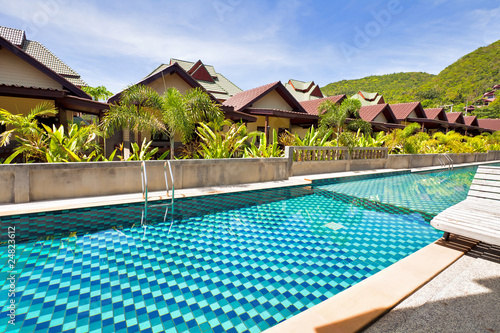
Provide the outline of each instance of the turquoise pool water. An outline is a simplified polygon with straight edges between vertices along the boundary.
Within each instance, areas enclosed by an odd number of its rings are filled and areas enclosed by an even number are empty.
[[[148,226],[140,226],[141,205],[126,205],[6,217],[1,220],[3,229],[16,224],[19,236],[16,248],[16,326],[8,325],[9,283],[1,282],[0,298],[0,331],[39,332],[260,332],[334,295],[385,268],[439,238],[442,234],[429,226],[424,214],[411,209],[364,198],[355,201],[349,194],[333,192],[332,185],[313,185],[184,199],[178,199],[172,227],[169,221],[163,222],[164,211],[162,207],[150,208]],[[8,262],[7,244],[1,245],[0,280],[6,281],[11,272]],[[360,194],[379,189],[378,181],[390,178],[358,180],[359,184],[350,185],[359,189]]]
[[[434,172],[401,173],[393,176],[371,179],[361,179],[349,182],[336,183],[321,185],[332,181],[318,182],[317,188],[354,197],[410,209],[411,210],[420,212],[427,216],[434,216],[449,207],[465,199],[477,168],[478,167],[465,167],[448,171]]]

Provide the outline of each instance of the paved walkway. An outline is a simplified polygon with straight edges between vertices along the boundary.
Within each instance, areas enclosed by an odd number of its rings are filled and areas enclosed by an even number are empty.
[[[364,331],[364,333],[395,332],[500,332],[500,247],[481,243],[471,251],[462,257],[451,266]]]

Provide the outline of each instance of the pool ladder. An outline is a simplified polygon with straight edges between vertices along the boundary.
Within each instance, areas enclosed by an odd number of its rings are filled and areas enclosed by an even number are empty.
[[[141,225],[144,226],[147,220],[148,211],[148,207],[152,207],[165,206],[166,208],[163,221],[166,222],[167,213],[170,206],[173,215],[174,208],[175,190],[174,179],[171,166],[170,161],[166,161],[164,164],[164,176],[166,187],[166,191],[167,199],[169,196],[169,185],[167,173],[167,166],[170,176],[172,182],[171,187],[172,187],[171,194],[171,202],[169,203],[158,204],[150,205],[148,202],[148,181],[145,161],[142,161],[141,166],[141,171],[142,191],[144,202],[144,207],[142,212],[141,221]]]
[[[453,170],[454,166],[453,161],[450,156],[446,153],[442,153],[437,155],[437,158],[442,168],[446,168],[449,170]]]

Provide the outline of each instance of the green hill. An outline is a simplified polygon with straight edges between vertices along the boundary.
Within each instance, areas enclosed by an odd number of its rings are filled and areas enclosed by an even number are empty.
[[[321,90],[327,95],[345,94],[350,97],[359,90],[370,92],[377,92],[383,95],[386,102],[393,103],[399,103],[415,101],[421,101],[424,107],[436,106],[444,104],[454,104],[458,107],[465,105],[466,101],[474,101],[481,97],[483,93],[490,90],[493,85],[500,84],[500,40],[488,46],[482,47],[464,56],[446,68],[437,75],[416,72],[400,73],[367,77],[355,80],[344,80],[328,84]]]
[[[411,102],[415,100],[415,91],[423,84],[431,80],[435,76],[430,74],[421,72],[409,72],[407,73],[399,73],[371,76],[360,79],[350,80],[344,80],[328,84],[321,89],[325,95],[331,96],[334,95],[345,94],[350,97],[359,91],[376,92],[383,95],[386,102],[390,103],[407,102]]]
[[[483,95],[483,93],[489,91],[493,85],[500,83],[500,40],[488,46],[482,47],[464,56],[446,68],[430,81],[422,85],[419,90],[420,95],[425,95],[434,96],[433,101],[457,104],[461,104],[475,100]]]

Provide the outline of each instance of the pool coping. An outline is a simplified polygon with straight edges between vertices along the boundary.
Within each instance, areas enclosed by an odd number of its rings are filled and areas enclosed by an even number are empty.
[[[296,333],[357,332],[365,328],[423,286],[451,265],[476,245],[477,241],[463,237],[452,235],[449,242],[438,240],[355,285],[328,299],[272,327],[266,330],[265,333],[277,333],[282,332]]]

